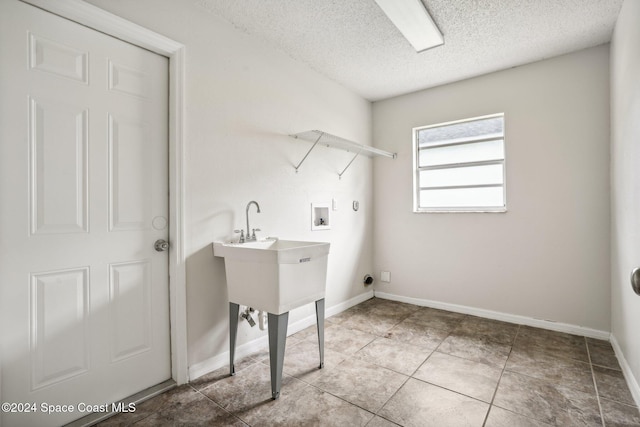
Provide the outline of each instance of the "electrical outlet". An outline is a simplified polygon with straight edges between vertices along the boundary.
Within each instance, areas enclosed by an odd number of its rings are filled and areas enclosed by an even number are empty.
[[[386,271],[381,271],[381,273],[380,278],[381,282],[390,282],[390,272]]]

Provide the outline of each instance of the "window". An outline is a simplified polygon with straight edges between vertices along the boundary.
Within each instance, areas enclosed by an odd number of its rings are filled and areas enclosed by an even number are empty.
[[[505,182],[504,113],[492,115],[422,127],[413,129],[414,159],[414,212],[470,211],[475,212],[506,212]]]

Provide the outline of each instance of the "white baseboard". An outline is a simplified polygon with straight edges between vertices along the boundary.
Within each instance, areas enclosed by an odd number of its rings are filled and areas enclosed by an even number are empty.
[[[632,395],[637,406],[640,407],[640,386],[637,379],[634,376],[621,348],[618,343],[616,338],[612,332],[610,340],[623,373]]]
[[[229,366],[230,351],[226,351],[215,356],[211,357],[189,367],[189,382],[201,376],[225,366]],[[263,336],[236,347],[235,359],[238,360],[248,355],[256,352],[262,349],[268,345],[268,335]]]
[[[328,318],[344,311],[354,306],[374,297],[373,291],[369,291],[348,300],[325,309],[325,317]],[[312,314],[312,315],[306,317],[288,325],[287,331],[287,335],[291,335],[308,327],[316,324],[316,316]]]
[[[439,309],[466,314],[523,325],[584,336],[598,339],[609,340],[610,336],[609,332],[570,324],[538,319],[517,315],[499,312],[460,305],[441,302],[437,301],[400,296],[376,291],[374,297],[408,303],[421,306]]]
[[[229,350],[221,353],[189,367],[189,381],[193,380],[199,377],[222,367],[229,365],[229,359],[230,355]],[[330,317],[373,297],[375,293],[371,290],[353,298],[325,309],[325,316]],[[247,343],[237,346],[235,356],[236,360],[263,349],[268,345],[268,336],[264,335]],[[306,317],[288,325],[287,334],[291,335],[304,329],[316,323],[316,318],[314,314]]]
[[[342,312],[352,307],[370,299],[374,297],[374,290],[370,290],[366,292],[350,299],[341,303],[335,305],[331,307],[326,310],[326,317],[330,317],[337,314]],[[316,321],[314,319],[312,323]]]

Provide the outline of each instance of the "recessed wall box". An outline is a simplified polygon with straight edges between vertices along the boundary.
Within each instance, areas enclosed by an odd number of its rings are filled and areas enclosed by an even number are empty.
[[[327,230],[331,228],[331,221],[330,217],[331,207],[330,201],[325,203],[312,203],[311,208],[311,228],[313,231],[320,230]]]

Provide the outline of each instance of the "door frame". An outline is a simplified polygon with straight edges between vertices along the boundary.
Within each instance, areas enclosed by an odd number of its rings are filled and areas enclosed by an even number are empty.
[[[169,225],[171,246],[169,252],[169,299],[172,379],[179,385],[188,382],[186,291],[185,240],[184,217],[185,213],[184,186],[184,78],[185,46],[175,41],[81,0],[19,0],[21,1],[98,31],[169,58]]]

